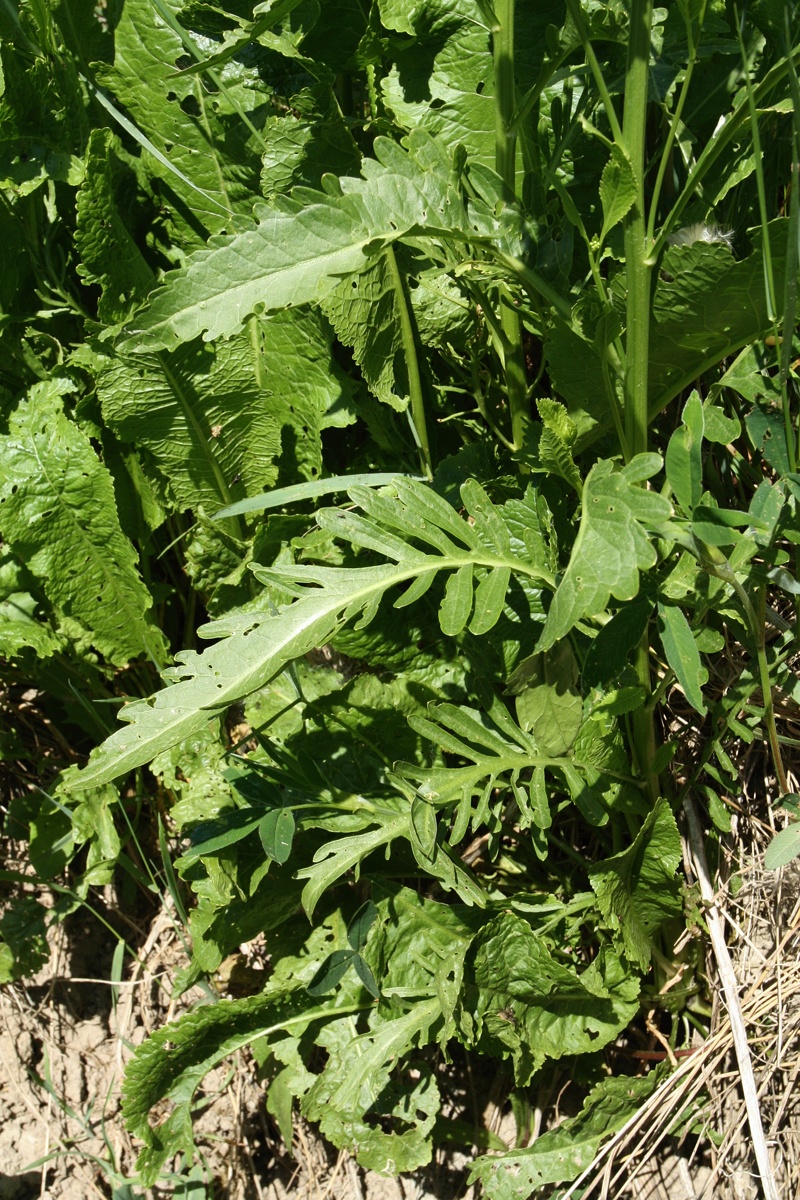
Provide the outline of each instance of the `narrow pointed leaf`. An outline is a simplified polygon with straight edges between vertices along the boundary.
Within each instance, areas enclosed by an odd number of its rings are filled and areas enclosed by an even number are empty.
[[[696,643],[686,617],[679,607],[658,603],[659,630],[667,661],[674,672],[687,699],[692,706],[700,715],[704,715],[707,710],[702,693],[702,685],[708,681],[708,674],[702,663]]]

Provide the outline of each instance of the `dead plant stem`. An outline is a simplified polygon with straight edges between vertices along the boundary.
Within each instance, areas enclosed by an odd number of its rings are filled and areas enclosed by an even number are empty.
[[[706,908],[706,918],[711,942],[724,992],[748,1118],[755,1157],[766,1200],[780,1200],[778,1194],[763,1128],[749,1045],[738,990],[738,982],[725,939],[723,921],[709,873],[705,852],[702,830],[691,795],[687,793],[683,801],[688,823],[690,846],[694,870]]]

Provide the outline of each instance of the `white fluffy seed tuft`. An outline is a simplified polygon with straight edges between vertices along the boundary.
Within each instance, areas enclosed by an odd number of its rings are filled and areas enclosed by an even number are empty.
[[[685,227],[670,236],[668,240],[671,246],[687,246],[700,242],[711,244],[725,244],[731,250],[734,236],[733,231],[726,231],[715,225],[700,222]]]

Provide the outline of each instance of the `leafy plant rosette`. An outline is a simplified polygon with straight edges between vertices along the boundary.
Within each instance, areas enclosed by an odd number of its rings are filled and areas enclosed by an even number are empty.
[[[20,806],[38,871],[51,878],[88,845],[83,888],[106,881],[120,856],[121,807],[157,776],[183,847],[175,868],[196,899],[189,918],[194,955],[178,989],[215,970],[237,944],[263,934],[271,970],[260,994],[200,1007],[148,1039],[126,1071],[125,1109],[146,1187],[176,1153],[193,1153],[192,1099],[213,1064],[249,1043],[267,1083],[267,1107],[289,1145],[295,1109],[367,1168],[393,1175],[428,1163],[435,1140],[465,1136],[442,1116],[437,1063],[463,1051],[506,1063],[519,1097],[555,1078],[580,1080],[584,1106],[529,1145],[476,1159],[471,1176],[498,1200],[573,1181],[662,1078],[607,1071],[607,1051],[655,1005],[674,1044],[697,1017],[691,986],[669,1000],[674,940],[687,923],[677,814],[686,793],[707,803],[710,837],[725,833],[737,742],[768,744],[783,807],[792,809],[772,694],[794,695],[798,486],[793,339],[798,263],[796,44],[793,15],[756,5],[743,25],[723,5],[434,0],[416,6],[284,0],[229,10],[130,0],[103,14],[81,0],[3,17],[6,394],[0,471],[5,653],[58,697],[89,696],[71,716],[98,745],[83,768],[69,767],[39,809]],[[123,693],[122,724],[103,741],[100,702]],[[5,970],[21,969],[18,932],[3,918]],[[719,662],[734,646],[738,673],[721,686]],[[209,646],[167,656],[197,633]],[[173,1107],[159,1125],[150,1114],[166,1098]]]

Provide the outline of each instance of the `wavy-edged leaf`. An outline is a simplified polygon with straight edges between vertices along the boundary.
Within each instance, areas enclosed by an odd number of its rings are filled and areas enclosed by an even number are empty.
[[[127,1126],[144,1144],[137,1163],[145,1187],[154,1183],[166,1159],[179,1152],[191,1154],[194,1148],[191,1108],[193,1096],[206,1074],[228,1055],[252,1041],[285,1036],[287,1030],[303,1031],[313,1020],[332,1021],[342,1016],[336,999],[310,1007],[305,988],[331,949],[331,920],[314,928],[298,956],[285,953],[261,995],[196,1008],[177,1021],[158,1029],[138,1050],[126,1071],[123,1093],[123,1111]],[[165,1121],[153,1127],[148,1119],[151,1109],[162,1099],[172,1100],[174,1107]],[[357,1000],[344,1011],[359,1011],[370,1006]]]
[[[581,522],[569,564],[553,599],[537,649],[541,652],[554,645],[582,618],[600,613],[605,609],[612,594],[619,600],[630,600],[638,593],[639,573],[656,562],[656,552],[648,535],[668,519],[672,511],[669,501],[659,494],[637,486],[638,482],[655,474],[662,460],[655,454],[641,454],[619,471],[611,461],[603,460],[594,465],[587,478],[583,492]]]
[[[9,420],[9,434],[0,437],[0,527],[5,541],[41,582],[50,603],[87,629],[93,644],[108,661],[120,664],[142,655],[163,663],[166,649],[163,636],[150,620],[151,598],[139,575],[136,552],[120,528],[112,479],[84,433],[65,415],[61,397],[74,386],[67,380],[35,384]]]
[[[113,324],[129,317],[133,304],[144,299],[154,282],[153,272],[145,260],[120,215],[115,195],[134,183],[133,173],[125,170],[119,157],[119,142],[108,129],[94,129],[90,135],[86,150],[84,177],[76,197],[76,219],[75,244],[81,258],[77,271],[86,283],[100,285],[101,295],[98,305],[98,316],[101,321]]]
[[[667,801],[662,799],[657,802],[629,849],[589,867],[589,876],[600,908],[613,931],[615,942],[630,961],[644,971],[649,966],[653,936],[664,922],[681,911],[681,884],[677,872],[681,862],[681,842],[675,819]]]
[[[354,358],[369,388],[380,401],[399,411],[406,408],[408,401],[408,379],[399,380],[400,367],[405,375],[405,369],[398,358],[402,343],[395,282],[384,253],[376,256],[359,271],[341,280],[323,300],[322,308],[343,344],[352,348]]]
[[[626,1125],[663,1079],[661,1071],[653,1071],[642,1077],[604,1078],[594,1087],[584,1102],[580,1113],[541,1135],[527,1148],[479,1158],[471,1169],[470,1182],[480,1181],[488,1200],[516,1200],[546,1185],[572,1181],[592,1163],[602,1142]]]
[[[565,407],[559,403],[550,399],[542,398],[537,400],[537,406],[542,423],[538,445],[538,457],[541,468],[559,476],[572,486],[580,497],[582,491],[582,481],[580,473],[572,458],[572,452],[577,436],[577,427],[569,416]]]
[[[105,420],[120,440],[147,449],[146,466],[155,465],[157,476],[178,511],[205,509],[211,512],[251,492],[261,491],[278,477],[275,462],[281,451],[280,426],[267,389],[258,387],[259,365],[249,338],[244,335],[211,347],[195,344],[179,348],[174,354],[120,356],[105,360],[96,384]]]
[[[639,984],[609,951],[604,952],[579,976],[572,968],[555,957],[545,939],[521,918],[507,911],[485,926],[474,942],[474,961],[468,994],[475,1032],[474,1043],[482,1051],[513,1059],[517,1083],[526,1084],[535,1070],[548,1060],[597,1050],[612,1041],[637,1011]]]
[[[337,287],[342,277],[365,270],[374,254],[401,237],[424,232],[471,240],[492,239],[502,229],[517,229],[513,211],[495,217],[492,208],[475,200],[468,209],[451,179],[448,160],[424,134],[407,138],[409,153],[384,137],[374,143],[376,158],[363,161],[363,178],[340,179],[341,195],[299,190],[277,208],[258,207],[259,224],[233,236],[212,238],[207,247],[193,252],[182,269],[167,277],[164,287],[155,293],[148,308],[131,323],[128,348],[153,351],[170,347],[203,334],[207,341],[238,332],[248,316],[320,301]]]

